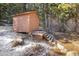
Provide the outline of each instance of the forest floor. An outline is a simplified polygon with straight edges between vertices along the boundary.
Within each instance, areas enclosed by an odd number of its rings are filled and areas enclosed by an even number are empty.
[[[41,41],[37,39],[35,40],[30,37],[28,37],[28,35],[24,33],[19,33],[13,32],[12,27],[13,26],[0,26],[0,56],[30,56],[28,55],[32,56],[30,55],[35,56],[40,56],[38,55],[43,56],[48,56],[48,54],[49,50],[54,46],[52,46],[45,41]],[[71,43],[59,43],[62,44],[66,49],[70,50],[74,50],[79,52],[79,45],[78,47],[79,43],[79,39],[77,38],[78,39],[70,40]],[[11,47],[11,43],[15,38],[16,36],[21,37],[23,38],[24,42],[24,44],[23,45],[19,45],[15,47]],[[31,48],[29,48],[33,45],[39,45],[43,47],[39,47],[39,50],[38,48],[36,52],[31,50],[33,49]],[[63,39],[58,40],[61,42],[63,42]],[[72,47],[76,46],[75,47],[75,48]],[[54,54],[55,53],[51,54],[54,55]]]

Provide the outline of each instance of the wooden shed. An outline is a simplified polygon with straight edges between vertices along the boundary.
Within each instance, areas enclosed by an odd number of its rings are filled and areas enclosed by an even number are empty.
[[[16,32],[27,32],[28,33],[33,31],[34,30],[38,30],[39,28],[39,19],[36,11],[28,11],[30,12],[26,12],[18,14],[17,13],[14,17],[13,15],[13,30]]]

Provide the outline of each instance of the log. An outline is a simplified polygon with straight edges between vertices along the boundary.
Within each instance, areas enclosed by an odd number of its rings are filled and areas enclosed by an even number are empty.
[[[30,34],[34,37],[32,38],[39,39],[43,39],[43,35],[45,32],[46,31],[41,31],[37,30],[39,31],[34,31]]]

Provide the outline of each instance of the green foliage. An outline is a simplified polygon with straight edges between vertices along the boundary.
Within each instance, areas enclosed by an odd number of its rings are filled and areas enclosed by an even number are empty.
[[[51,4],[51,6],[49,8],[53,15],[54,15],[60,19],[62,23],[63,22],[69,20],[71,18],[79,17],[78,16],[78,11],[77,10],[79,5],[77,4],[71,4],[67,3],[69,4],[65,3],[61,3],[59,4]]]
[[[12,15],[16,14],[17,13],[24,11],[22,10],[23,8],[17,4],[11,4],[5,3],[7,4],[4,3],[2,4],[0,4],[0,18],[1,20],[5,20],[5,19],[9,21],[10,22],[12,22]]]
[[[14,15],[14,14],[26,11],[35,10],[38,12],[39,17],[43,22],[45,18],[46,13],[47,14],[51,14],[53,18],[54,17],[60,18],[58,19],[62,22],[64,22],[70,19],[71,18],[77,18],[79,14],[78,11],[79,13],[78,8],[79,10],[79,4],[75,4],[74,2],[74,4],[68,3],[52,3],[48,4],[44,3],[46,4],[40,3],[32,3],[22,4],[14,3],[16,4],[12,3],[11,4],[5,3],[7,4],[4,3],[2,4],[0,4],[0,20],[3,19],[10,19],[8,20],[12,21],[11,18],[12,20],[12,15]]]

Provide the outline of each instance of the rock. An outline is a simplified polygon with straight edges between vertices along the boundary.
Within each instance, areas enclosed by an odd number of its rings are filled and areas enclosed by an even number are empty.
[[[53,51],[55,50],[51,49],[50,49],[47,54],[50,56],[58,56],[58,54]]]
[[[66,47],[65,49],[63,45],[58,42],[57,41],[57,45],[56,43],[52,48],[49,53],[51,55],[52,54],[53,56],[53,51],[55,55],[65,55],[67,51]]]
[[[68,43],[70,41],[66,38],[64,38],[64,43]]]
[[[15,47],[19,45],[23,44],[23,39],[18,37],[16,37],[11,43],[13,48],[14,47]]]
[[[46,55],[46,51],[45,47],[41,46],[43,45],[38,44],[34,44],[30,46],[25,48],[23,52],[24,52],[23,55],[26,56],[42,56]]]
[[[57,42],[55,40],[54,42],[48,41],[49,45],[53,46],[57,44]]]
[[[66,54],[66,56],[79,56],[79,53],[76,51],[68,51]]]

